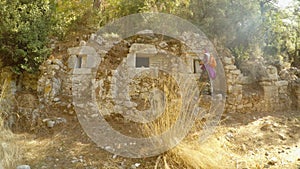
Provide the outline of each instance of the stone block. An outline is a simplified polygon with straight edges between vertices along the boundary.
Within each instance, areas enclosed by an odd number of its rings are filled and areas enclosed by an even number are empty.
[[[227,65],[223,68],[225,68],[225,70],[233,70],[237,69],[235,65]]]
[[[88,68],[82,68],[78,69],[74,69],[73,72],[74,75],[79,75],[92,74],[92,69]]]
[[[253,106],[253,104],[251,103],[247,103],[249,104],[245,104],[244,107],[247,108],[252,108]]]
[[[251,77],[247,76],[241,76],[239,80],[239,83],[243,85],[247,85],[253,83],[253,79]]]
[[[279,87],[286,86],[288,86],[288,81],[282,80],[283,81],[279,81],[275,82],[275,85]]]
[[[270,100],[273,98],[278,98],[278,87],[276,86],[263,86],[264,96],[265,99]]]
[[[144,44],[134,43],[136,44],[132,44],[130,48],[130,51],[128,52],[133,53],[140,53],[153,54],[157,54],[157,51],[155,46],[150,44]]]
[[[240,110],[244,108],[245,107],[241,104],[236,107],[239,111]]]
[[[271,82],[267,81],[263,81],[259,83],[261,86],[272,86],[274,84]]]
[[[233,63],[233,59],[228,57],[224,57],[224,64],[227,65],[232,65]]]
[[[279,77],[277,72],[277,68],[273,66],[268,66],[267,69],[267,76],[266,76],[262,79],[269,80],[276,80],[274,81],[278,80],[278,76]]]
[[[93,47],[87,46],[82,46],[80,47],[70,48],[68,49],[68,53],[70,56],[69,60],[68,61],[68,67],[72,69],[75,68],[92,68],[96,67],[100,64],[101,60],[96,51]]]
[[[235,70],[229,71],[234,75],[240,75],[241,73],[241,71],[237,69]]]
[[[235,86],[230,86],[232,87],[228,88],[228,93],[230,94],[237,95],[242,93],[242,85],[233,85]]]

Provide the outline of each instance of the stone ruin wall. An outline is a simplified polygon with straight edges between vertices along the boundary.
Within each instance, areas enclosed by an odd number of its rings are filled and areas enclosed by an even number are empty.
[[[231,112],[239,112],[243,113],[260,112],[286,111],[295,109],[300,108],[299,100],[300,96],[299,93],[300,85],[296,83],[285,78],[283,78],[278,75],[276,67],[272,66],[265,66],[261,64],[257,61],[251,62],[246,63],[248,70],[248,75],[244,75],[241,70],[237,68],[234,64],[234,57],[222,57],[223,62],[227,80],[227,90],[226,111],[230,113]],[[263,74],[259,79],[255,78],[259,74]],[[292,87],[296,92],[291,92]],[[255,71],[251,72],[251,69]],[[245,73],[247,70],[244,70]],[[293,83],[293,87],[291,86]]]
[[[237,112],[244,113],[258,112],[285,111],[300,108],[300,84],[293,80],[279,76],[276,68],[272,66],[268,66],[252,63],[247,64],[249,69],[255,65],[260,66],[260,72],[249,72],[245,74],[245,70],[241,70],[236,67],[234,63],[234,59],[231,55],[223,56],[221,52],[219,55],[223,64],[227,80],[227,87],[226,110],[227,113]],[[79,74],[95,74],[97,70],[93,69],[93,64],[102,62],[111,48],[121,40],[115,37],[108,40],[93,34],[91,37],[98,43],[81,42],[79,47],[67,49],[70,56],[68,63],[63,64],[61,60],[57,59],[47,60],[44,65],[41,66],[42,74],[38,82],[38,91],[39,101],[46,104],[64,106],[64,112],[72,114],[75,112],[72,109],[72,74],[76,65],[74,61],[77,55],[80,55],[80,51],[88,50],[89,46],[95,46],[98,50],[91,53],[85,52],[84,54],[86,58],[84,62],[85,66],[80,68]],[[260,73],[265,74],[258,79],[252,77]],[[165,42],[160,44],[162,48],[165,46]],[[97,58],[94,60],[88,57]]]

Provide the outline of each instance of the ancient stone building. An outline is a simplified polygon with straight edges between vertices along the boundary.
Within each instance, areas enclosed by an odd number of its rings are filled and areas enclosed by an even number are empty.
[[[123,41],[117,37],[103,37],[93,34],[90,41],[86,42],[81,42],[81,46],[68,49],[69,58],[67,63],[63,64],[59,59],[47,60],[41,68],[43,72],[38,84],[39,97],[41,102],[48,103],[59,103],[71,108],[72,98],[74,91],[74,82],[81,86],[88,79],[96,78],[100,74],[108,80],[91,81],[98,90],[99,94],[102,99],[117,97],[113,94],[120,93],[117,81],[122,81],[122,74],[129,72],[135,72],[132,74],[127,74],[128,78],[132,78],[144,70],[154,68],[178,70],[183,72],[192,78],[198,78],[202,71],[197,63],[202,58],[199,58],[201,51],[197,53],[189,51],[187,47],[181,46],[180,57],[188,67],[182,67],[174,57],[166,55],[165,49],[169,48],[170,50],[175,49],[169,45],[167,41],[152,44],[132,41]],[[227,89],[226,98],[226,112],[240,112],[244,113],[276,111],[284,111],[292,109],[292,105],[300,107],[300,87],[296,83],[283,79],[279,76],[276,68],[272,66],[264,66],[261,62],[257,63],[253,62],[245,63],[242,69],[238,69],[234,63],[234,58],[231,56],[223,56],[219,55],[224,67],[226,78],[226,85]],[[107,62],[103,62],[116,44],[123,42],[125,46],[123,57],[115,58],[116,64],[111,61]],[[123,95],[123,101],[125,105],[136,105],[125,95]],[[108,102],[105,105],[107,110],[111,109],[115,106]],[[108,86],[112,94],[102,93]],[[157,93],[159,99],[163,100],[162,94]],[[209,42],[203,42],[203,49]],[[293,83],[293,91],[291,94],[291,86]],[[127,92],[130,89],[121,89]],[[174,51],[174,56],[179,54]],[[183,38],[189,38],[186,34]],[[111,73],[108,69],[112,69]],[[124,65],[126,63],[126,70]],[[124,84],[127,83],[125,79]],[[109,86],[107,85],[109,80]]]

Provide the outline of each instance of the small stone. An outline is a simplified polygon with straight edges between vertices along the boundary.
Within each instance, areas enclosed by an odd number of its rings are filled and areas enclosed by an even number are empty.
[[[76,159],[75,161],[75,159],[71,161],[72,164],[73,162],[73,164],[79,161]]]
[[[72,157],[71,163],[77,163],[78,161],[78,160],[76,157]]]
[[[19,167],[18,165],[16,169],[31,169],[29,165],[20,165]]]
[[[233,59],[228,57],[224,57],[224,62],[226,65],[233,64]]]
[[[265,156],[269,156],[269,153],[267,152],[266,151]]]
[[[270,124],[266,124],[264,125],[260,128],[262,131],[266,131],[271,129],[271,125]]]
[[[239,110],[244,108],[244,105],[240,104],[242,105],[238,105],[237,108]]]
[[[233,134],[230,132],[228,132],[225,137],[227,141],[228,139],[228,141],[232,139],[230,138],[233,138]]]
[[[44,123],[50,120],[51,119],[45,118],[47,119],[43,119],[42,122],[44,122]]]
[[[58,117],[55,121],[56,124],[65,123],[67,123],[67,120],[64,118]]]
[[[81,40],[79,46],[86,46],[86,42],[83,40]]]
[[[270,168],[270,165],[266,164],[265,163],[264,168]]]
[[[60,98],[54,98],[53,101],[56,102],[60,101]]]
[[[279,138],[282,140],[286,140],[288,138],[283,134],[278,134]]]
[[[162,42],[158,45],[162,48],[164,48],[168,46],[168,44],[167,43],[163,41],[164,42]]]
[[[244,151],[248,150],[247,149],[245,144],[242,144],[241,149]]]
[[[279,160],[275,157],[273,157],[269,160],[268,165],[275,165],[278,161]]]
[[[47,123],[47,127],[52,128],[54,127],[55,123],[56,122],[52,120],[48,120]]]

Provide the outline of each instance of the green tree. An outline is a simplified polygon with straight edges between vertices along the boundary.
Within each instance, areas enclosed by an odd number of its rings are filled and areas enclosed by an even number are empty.
[[[48,37],[51,30],[51,19],[52,15],[51,4],[49,1],[41,0],[32,1],[20,0],[0,0],[0,14],[1,18],[0,23],[0,59],[3,65],[1,66],[11,66],[15,73],[21,73],[25,71],[30,72],[36,72],[39,66],[49,55],[51,51],[47,46],[49,41]]]
[[[52,28],[53,30],[53,36],[57,36],[60,40],[64,40],[67,35],[71,34],[75,31],[80,31],[86,27],[87,27],[88,22],[96,16],[90,15],[89,15],[92,10],[99,2],[94,1],[97,4],[93,4],[93,1],[88,0],[69,0],[67,1],[64,0],[60,1],[55,1],[54,5],[52,18],[53,22]]]

